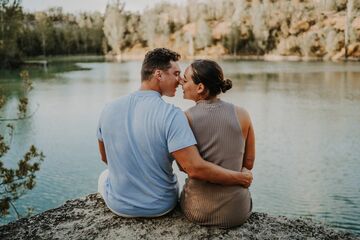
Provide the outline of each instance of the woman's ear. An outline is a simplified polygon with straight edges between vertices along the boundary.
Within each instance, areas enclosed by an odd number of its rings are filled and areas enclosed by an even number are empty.
[[[204,94],[206,89],[205,88],[204,84],[203,83],[199,83],[197,86],[197,93],[201,95],[202,94]]]

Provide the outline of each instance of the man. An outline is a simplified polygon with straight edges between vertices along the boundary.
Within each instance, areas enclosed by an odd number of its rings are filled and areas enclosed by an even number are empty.
[[[178,108],[163,101],[161,96],[174,96],[180,79],[180,69],[177,61],[181,58],[179,54],[168,49],[158,48],[147,53],[143,62],[141,72],[141,85],[140,90],[116,100],[105,107],[100,118],[98,130],[99,149],[103,161],[108,164],[108,169],[103,172],[99,178],[99,190],[107,206],[115,213],[121,216],[132,217],[153,217],[165,214],[174,208],[177,202],[178,192],[177,178],[173,173],[172,165],[173,157],[177,162],[180,168],[187,173],[190,177],[221,184],[249,186],[252,180],[252,173],[237,172],[225,169],[203,160],[195,147],[196,141],[183,112]]]

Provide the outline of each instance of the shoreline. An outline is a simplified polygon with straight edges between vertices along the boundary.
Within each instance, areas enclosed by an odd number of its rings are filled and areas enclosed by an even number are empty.
[[[195,55],[190,57],[188,56],[182,57],[181,60],[192,60],[202,58],[208,58],[216,60],[236,60],[243,61],[241,60],[250,61],[265,61],[274,62],[278,61],[291,62],[315,62],[313,61],[322,62],[360,62],[360,58],[350,57],[346,59],[343,57],[336,59],[326,59],[319,57],[304,57],[292,55],[293,56],[285,56],[279,55],[267,54],[265,55],[222,55],[218,56],[210,55]],[[117,62],[126,61],[130,61],[134,60],[139,61],[143,60],[146,52],[142,54],[129,54],[125,53],[121,55],[105,55],[104,57],[106,61],[112,61]]]
[[[344,57],[334,60],[330,59],[326,59],[319,57],[304,57],[292,55],[288,56],[278,55],[273,54],[257,55],[230,55],[195,55],[190,57],[188,56],[182,56],[181,60],[192,60],[202,58],[208,58],[216,60],[227,60],[250,61],[264,61],[275,62],[279,61],[288,62],[360,62],[360,58],[350,57],[346,59]],[[27,58],[23,61],[25,65],[37,65],[50,64],[53,62],[61,62],[72,61],[77,62],[82,60],[89,61],[94,61],[101,60],[113,62],[132,61],[142,61],[146,53],[145,49],[142,53],[126,53],[119,55],[64,55],[46,56],[48,57],[40,56]]]
[[[165,216],[154,218],[126,218],[120,217],[112,213],[105,205],[100,195],[95,193],[78,199],[69,200],[62,206],[44,212],[29,218],[24,218],[8,224],[0,226],[0,239],[4,240],[11,239],[159,239],[271,239],[347,239],[351,240],[360,239],[360,237],[352,233],[348,232],[339,231],[321,223],[310,219],[296,218],[293,219],[282,216],[272,216],[265,213],[253,212],[249,219],[241,226],[229,229],[202,226],[189,222],[183,215],[178,207]]]

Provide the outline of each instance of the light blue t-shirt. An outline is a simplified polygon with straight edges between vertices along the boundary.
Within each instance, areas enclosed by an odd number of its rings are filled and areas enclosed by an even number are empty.
[[[177,204],[178,190],[177,179],[173,172],[172,165],[173,160],[169,153],[197,144],[184,113],[178,108],[165,102],[157,91],[138,91],[116,100],[105,107],[100,118],[98,130],[98,139],[104,142],[108,165],[109,174],[104,186],[105,192],[104,199],[109,208],[120,214],[135,216],[156,216],[171,209]]]

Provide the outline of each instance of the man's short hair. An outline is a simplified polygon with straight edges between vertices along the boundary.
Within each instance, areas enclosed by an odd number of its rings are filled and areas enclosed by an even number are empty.
[[[156,69],[159,69],[164,71],[170,68],[171,66],[170,60],[171,61],[178,61],[181,57],[181,55],[173,51],[166,48],[156,48],[146,53],[142,66],[141,71],[141,79],[142,81],[149,80],[152,75]]]

